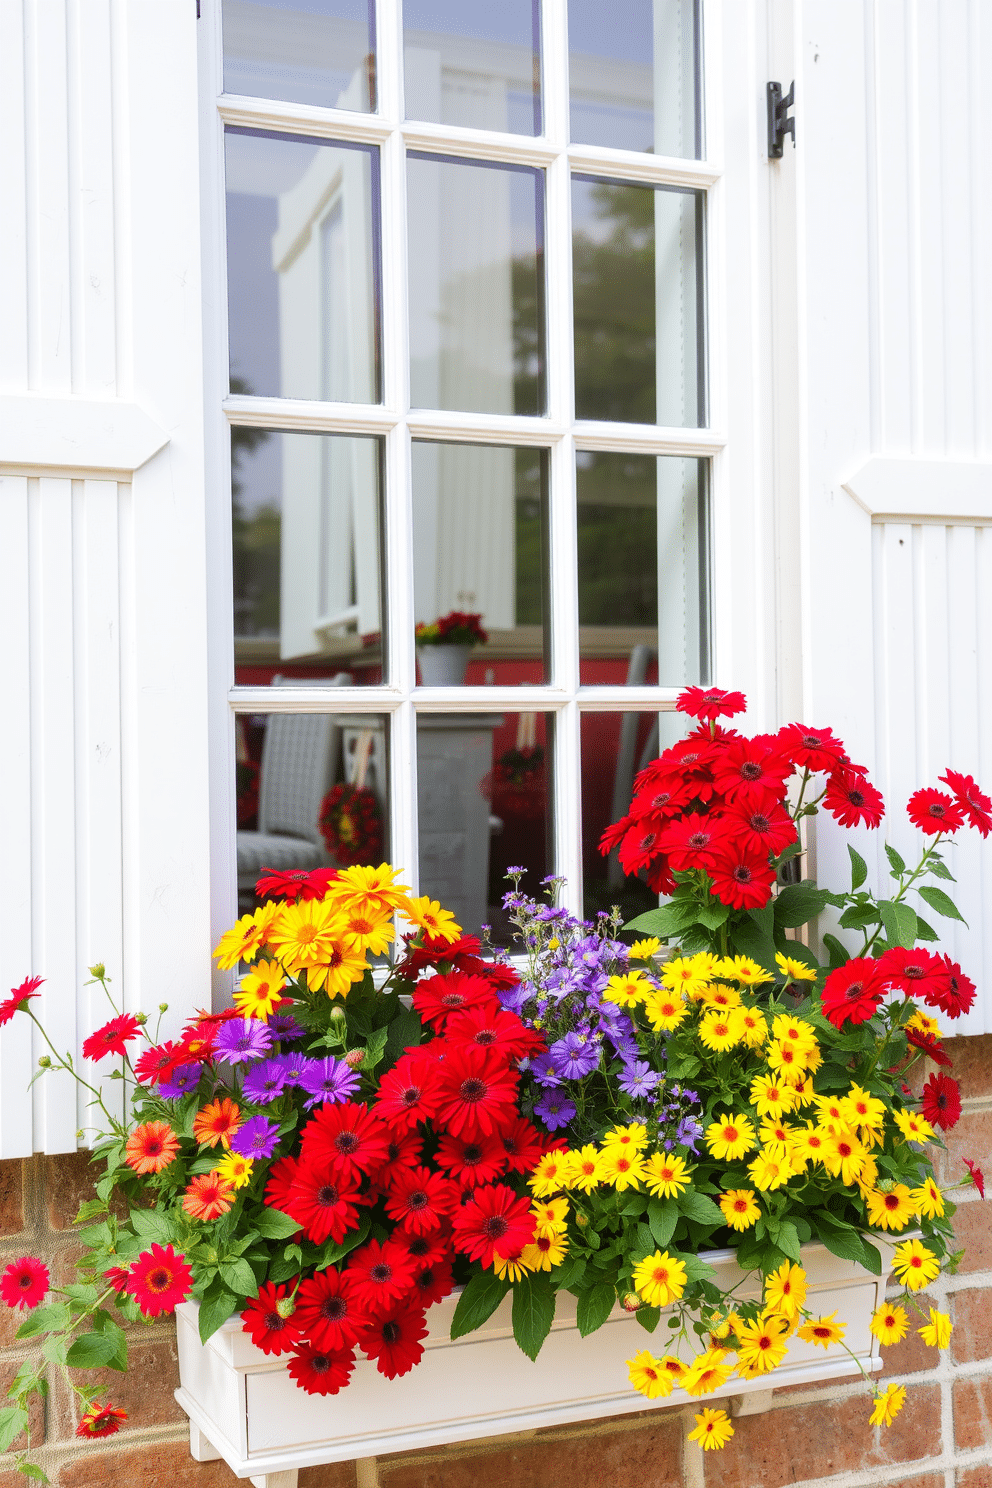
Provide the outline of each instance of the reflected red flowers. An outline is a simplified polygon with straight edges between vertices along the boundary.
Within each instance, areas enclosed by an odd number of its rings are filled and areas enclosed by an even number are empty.
[[[907,813],[914,825],[927,834],[953,833],[964,824],[964,810],[951,796],[934,789],[922,789],[913,793],[907,805]]]
[[[26,978],[17,988],[11,990],[9,996],[0,1003],[0,1026],[4,1025],[10,1021],[16,1012],[27,1006],[29,1000],[40,995],[36,990],[45,980],[39,976]]]
[[[133,1015],[122,1014],[109,1022],[85,1040],[83,1044],[83,1053],[86,1058],[96,1061],[110,1054],[120,1056],[125,1054],[127,1042],[140,1034],[141,1025]]]
[[[8,1265],[0,1277],[0,1296],[8,1308],[31,1309],[37,1306],[43,1301],[49,1286],[49,1272],[47,1267],[40,1259],[25,1256]]]
[[[960,1089],[956,1081],[940,1072],[930,1076],[925,1084],[921,1093],[921,1108],[923,1116],[934,1126],[946,1131],[952,1128],[959,1120],[961,1113]]]
[[[353,1349],[331,1350],[317,1349],[304,1344],[299,1346],[287,1363],[287,1372],[307,1394],[330,1395],[336,1394],[347,1385],[354,1367],[355,1355]]]
[[[427,1336],[428,1331],[423,1312],[413,1306],[398,1303],[370,1320],[362,1332],[360,1346],[368,1358],[374,1359],[379,1372],[389,1379],[404,1375],[420,1361],[424,1352],[421,1340]]]
[[[857,1025],[871,1018],[882,1001],[885,986],[878,973],[878,962],[871,958],[855,958],[830,973],[826,979],[821,999],[822,1011],[832,1024],[839,1029],[847,1022]]]
[[[103,1406],[95,1402],[83,1413],[75,1433],[79,1437],[103,1437],[115,1434],[128,1418],[127,1412],[122,1408],[110,1404]]]
[[[173,1313],[176,1307],[190,1295],[193,1282],[192,1274],[183,1254],[175,1252],[171,1245],[163,1247],[153,1242],[149,1251],[142,1253],[130,1268],[127,1291],[136,1301],[143,1315],[149,1317]]]
[[[248,1303],[241,1313],[243,1331],[248,1332],[254,1345],[267,1355],[280,1355],[294,1349],[302,1336],[298,1318],[294,1310],[287,1286],[266,1283],[259,1288],[258,1297]]]

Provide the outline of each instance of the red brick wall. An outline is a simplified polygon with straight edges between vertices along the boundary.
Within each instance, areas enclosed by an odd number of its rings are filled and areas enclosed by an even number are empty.
[[[781,1488],[798,1483],[824,1483],[833,1488],[992,1488],[992,1206],[965,1190],[955,1227],[966,1255],[958,1276],[940,1278],[930,1295],[954,1320],[952,1349],[941,1357],[912,1334],[888,1355],[883,1378],[907,1384],[908,1398],[901,1414],[889,1429],[868,1427],[869,1394],[858,1377],[821,1387],[774,1389],[768,1398],[740,1397],[748,1408],[765,1402],[769,1409],[735,1417],[735,1436],[722,1452],[704,1454],[685,1438],[693,1426],[693,1407],[664,1407],[622,1418],[553,1429],[301,1471],[300,1488],[503,1488]],[[72,1399],[56,1377],[46,1406],[35,1411],[33,1454],[60,1488],[104,1488],[125,1477],[130,1488],[232,1488],[236,1480],[224,1463],[196,1464],[189,1456],[185,1420],[172,1396],[178,1381],[173,1327],[161,1323],[135,1331],[130,1374],[109,1376],[107,1393],[131,1415],[123,1433],[102,1443],[76,1440]],[[76,1252],[70,1226],[79,1201],[88,1192],[88,1164],[81,1155],[0,1163],[0,1267],[25,1251],[43,1257],[59,1281],[67,1278]],[[944,1166],[949,1182],[962,1176],[961,1154],[977,1160],[992,1177],[992,1037],[953,1041],[950,1048],[966,1101],[962,1120],[950,1135]],[[9,1379],[26,1349],[15,1342],[16,1316],[0,1308],[0,1384]],[[0,1488],[24,1488],[10,1458],[0,1458]]]

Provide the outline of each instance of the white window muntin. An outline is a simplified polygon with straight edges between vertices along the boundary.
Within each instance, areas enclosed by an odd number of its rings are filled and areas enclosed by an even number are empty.
[[[577,598],[575,451],[583,449],[709,458],[713,567],[721,571],[719,526],[726,509],[723,410],[726,375],[719,356],[725,339],[716,269],[722,263],[721,168],[713,159],[694,161],[568,143],[568,70],[566,0],[542,0],[542,136],[538,138],[403,120],[402,0],[377,0],[377,113],[373,115],[222,94],[221,0],[206,0],[203,9],[205,255],[213,329],[207,367],[208,466],[217,498],[211,521],[217,583],[212,607],[211,674],[214,691],[214,916],[218,929],[235,913],[233,732],[236,713],[328,711],[327,691],[312,687],[247,688],[234,686],[229,502],[231,425],[381,436],[384,449],[387,684],[334,690],[334,711],[390,715],[390,853],[415,885],[418,871],[416,714],[532,710],[555,714],[553,811],[557,871],[567,876],[570,907],[581,910],[580,712],[672,709],[678,688],[580,685]],[[373,406],[228,394],[224,221],[223,129],[225,125],[378,145],[381,187],[382,403]],[[407,151],[537,167],[545,172],[545,337],[547,413],[541,417],[410,409],[406,205]],[[550,682],[534,686],[417,688],[412,625],[413,603],[411,442],[415,439],[540,447],[547,450],[552,542],[548,558],[553,670]],[[691,429],[575,420],[572,314],[571,175],[700,189],[706,193],[704,312],[710,427]],[[704,62],[704,140],[721,138],[710,62]],[[716,7],[703,7],[702,57],[718,56]],[[729,615],[722,603],[710,615],[715,669]]]

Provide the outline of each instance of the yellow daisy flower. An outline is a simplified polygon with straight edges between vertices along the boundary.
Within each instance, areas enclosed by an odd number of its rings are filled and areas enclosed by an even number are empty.
[[[803,1073],[807,1066],[807,1056],[810,1051],[801,1046],[786,1042],[772,1042],[767,1048],[765,1057],[770,1068],[774,1073],[794,1087],[795,1077]]]
[[[870,1417],[870,1425],[890,1425],[903,1406],[907,1393],[906,1387],[890,1384],[883,1394],[874,1397],[874,1405]]]
[[[701,1414],[693,1416],[696,1422],[696,1428],[688,1434],[688,1439],[699,1442],[703,1450],[720,1450],[734,1434],[734,1430],[726,1411],[704,1408]]]
[[[900,1342],[907,1334],[909,1322],[908,1314],[902,1306],[885,1302],[874,1311],[869,1325],[871,1334],[877,1338],[885,1348]]]
[[[553,1151],[542,1155],[528,1180],[528,1184],[537,1198],[546,1198],[558,1193],[564,1185],[563,1180],[567,1171],[567,1164],[564,1153]]]
[[[388,910],[375,912],[365,908],[352,906],[344,911],[345,934],[353,938],[357,949],[369,952],[374,955],[385,955],[395,937],[391,914]]]
[[[868,1155],[856,1181],[861,1197],[867,1202],[868,1197],[877,1187],[879,1175],[878,1165],[873,1157]]]
[[[380,909],[401,910],[412,919],[408,912],[412,905],[408,897],[410,887],[396,882],[399,871],[385,862],[376,867],[357,865],[340,870],[336,879],[329,885],[327,897],[335,903],[375,911]]]
[[[753,1124],[744,1116],[735,1116],[725,1113],[706,1129],[706,1142],[712,1155],[720,1161],[735,1161],[757,1146]]]
[[[456,942],[461,937],[462,931],[453,914],[441,906],[440,902],[425,895],[408,901],[404,907],[406,917],[425,932],[432,940],[442,940],[449,944]]]
[[[737,1231],[743,1232],[755,1224],[761,1213],[760,1208],[756,1201],[754,1191],[750,1189],[733,1189],[726,1192],[721,1196],[718,1202],[729,1227]]]
[[[912,1291],[919,1291],[936,1279],[940,1272],[940,1263],[936,1255],[918,1240],[913,1239],[902,1242],[893,1253],[892,1267],[901,1283]]]
[[[796,1173],[789,1159],[767,1149],[762,1149],[748,1167],[749,1174],[757,1189],[762,1192],[772,1191],[785,1185]]]
[[[768,1117],[763,1121],[759,1130],[759,1139],[764,1150],[779,1158],[789,1158],[791,1151],[791,1128],[780,1120]]]
[[[832,1130],[842,1126],[847,1127],[842,1102],[842,1098],[834,1096],[815,1096],[815,1103],[819,1114],[820,1124]]]
[[[779,1116],[795,1108],[796,1100],[795,1091],[785,1079],[774,1076],[758,1075],[752,1081],[750,1087],[750,1099],[759,1116]]]
[[[926,1014],[918,1008],[908,1020],[906,1026],[914,1029],[938,1039],[942,1038],[942,1034],[938,1020]]]
[[[558,1197],[546,1201],[533,1203],[530,1211],[535,1221],[535,1236],[553,1236],[563,1233],[567,1227],[567,1218],[570,1208],[568,1200],[563,1197]]]
[[[799,1109],[811,1105],[815,1098],[815,1092],[813,1084],[812,1074],[808,1069],[789,1077],[789,1083],[794,1093],[794,1109]]]
[[[661,969],[661,981],[669,990],[681,992],[690,999],[697,997],[704,991],[709,981],[709,976],[698,967],[694,958],[677,957],[665,963]]]
[[[772,1371],[783,1359],[788,1347],[786,1332],[788,1324],[784,1317],[766,1313],[752,1321],[743,1323],[738,1331],[740,1346],[738,1350],[738,1371],[748,1378]]]
[[[920,1336],[927,1345],[942,1349],[946,1349],[949,1345],[951,1334],[953,1329],[950,1316],[931,1308],[929,1312],[930,1318],[930,1323],[917,1329]]]
[[[657,954],[661,947],[661,942],[656,936],[635,941],[629,948],[629,955],[631,959],[636,960],[647,961]]]
[[[676,1355],[666,1354],[658,1360],[659,1367],[672,1379],[674,1384],[680,1384],[687,1371],[687,1367]]]
[[[660,1362],[648,1350],[642,1350],[636,1354],[634,1358],[628,1361],[628,1376],[632,1387],[650,1399],[669,1396],[673,1390],[675,1382],[671,1375],[662,1369]]]
[[[682,992],[666,990],[662,992],[656,991],[645,997],[644,1010],[654,1032],[666,1032],[674,1030],[687,1016],[688,1011]]]
[[[322,965],[307,967],[307,984],[309,989],[314,991],[323,989],[330,998],[346,995],[352,985],[362,980],[369,965],[364,952],[356,949],[343,936]]]
[[[234,1005],[246,1016],[253,1016],[265,1022],[280,1000],[280,994],[286,986],[286,978],[280,965],[276,961],[260,960],[255,965],[252,971],[243,977],[239,986],[233,993]]]
[[[741,994],[736,988],[727,986],[721,983],[713,983],[706,988],[700,999],[701,1003],[708,1008],[721,1008],[727,1010],[741,1006]]]
[[[687,1282],[685,1264],[665,1252],[656,1251],[635,1266],[632,1275],[634,1288],[648,1305],[665,1307],[682,1296]]]
[[[810,1050],[817,1047],[818,1042],[815,1030],[812,1025],[789,1014],[779,1014],[774,1017],[772,1028],[772,1036],[777,1041]]]
[[[843,1341],[847,1325],[834,1322],[836,1310],[829,1315],[809,1320],[806,1324],[798,1329],[797,1337],[816,1345],[822,1345],[826,1350],[833,1343]]]
[[[493,1251],[493,1269],[499,1278],[515,1282],[519,1280],[532,1269],[526,1262],[526,1247],[506,1257],[501,1256],[498,1251]]]
[[[737,981],[742,985],[755,986],[774,981],[774,976],[753,959],[743,955],[739,955],[732,958],[725,958],[723,965],[729,968],[724,974]]]
[[[878,1129],[884,1126],[886,1107],[882,1101],[854,1083],[841,1102],[843,1117],[847,1124],[853,1127],[864,1127],[872,1129]]]
[[[916,1213],[930,1219],[943,1216],[945,1212],[945,1207],[942,1193],[932,1177],[927,1177],[922,1185],[912,1190],[909,1196]]]
[[[895,1184],[886,1191],[881,1193],[876,1189],[869,1193],[866,1200],[870,1225],[888,1230],[903,1230],[914,1213],[913,1199],[907,1186],[903,1184]]]
[[[564,1234],[556,1234],[552,1236],[538,1235],[532,1243],[523,1247],[520,1256],[520,1264],[530,1271],[549,1271],[562,1263],[568,1251],[568,1241]]]
[[[326,963],[343,945],[344,921],[334,905],[324,901],[309,900],[283,906],[280,916],[270,929],[269,940],[284,965],[294,972]]]
[[[696,1358],[687,1369],[680,1382],[683,1389],[693,1397],[711,1393],[723,1385],[733,1372],[733,1366],[724,1365],[723,1361],[727,1356],[727,1351],[720,1349],[710,1348]]]
[[[923,1143],[932,1139],[935,1135],[934,1129],[926,1119],[916,1113],[904,1110],[894,1112],[895,1121],[906,1142]]]
[[[760,1009],[742,1006],[740,1012],[743,1042],[750,1048],[757,1048],[764,1044],[768,1036],[768,1026],[766,1018]]]
[[[710,1009],[704,1015],[699,1026],[699,1038],[705,1047],[715,1052],[723,1052],[733,1047],[741,1041],[742,1031],[734,1011],[727,1012],[721,1009]]]
[[[215,1171],[236,1189],[245,1187],[250,1183],[253,1169],[253,1160],[232,1152],[229,1152],[215,1164]]]
[[[654,989],[652,983],[646,980],[642,972],[635,969],[623,975],[615,975],[610,977],[603,995],[605,999],[621,1007],[629,1009],[639,1006]]]
[[[626,1148],[640,1153],[647,1145],[647,1128],[641,1123],[636,1122],[623,1126],[617,1125],[610,1129],[603,1137],[600,1145],[603,1150],[613,1147]]]
[[[784,977],[794,981],[812,981],[816,979],[817,972],[798,960],[777,952],[775,958],[776,964]]]
[[[631,1188],[638,1188],[645,1177],[643,1159],[637,1150],[614,1146],[603,1148],[598,1158],[597,1173],[600,1180],[613,1186],[619,1193]]]
[[[599,1179],[597,1175],[598,1152],[594,1144],[586,1144],[581,1149],[569,1151],[566,1155],[567,1161],[568,1186],[587,1194],[598,1185]]]
[[[853,1133],[842,1127],[831,1131],[825,1146],[824,1164],[833,1177],[840,1176],[846,1185],[853,1185],[867,1160],[867,1154],[863,1145]]]
[[[829,1133],[808,1121],[805,1126],[790,1128],[791,1157],[794,1164],[805,1167],[811,1162],[823,1163],[826,1143],[829,1139]]]
[[[806,1273],[801,1266],[785,1261],[780,1267],[765,1278],[764,1291],[765,1304],[769,1311],[780,1313],[790,1319],[797,1316],[801,1310],[805,1301],[807,1288]]]
[[[691,1175],[682,1157],[678,1156],[673,1157],[661,1152],[654,1152],[644,1163],[645,1182],[650,1193],[656,1196],[669,1198],[676,1196],[685,1190],[691,1182]]]
[[[222,936],[214,953],[220,970],[234,969],[240,961],[251,963],[266,940],[266,933],[270,923],[269,915],[260,923],[259,911],[240,917],[235,925]]]

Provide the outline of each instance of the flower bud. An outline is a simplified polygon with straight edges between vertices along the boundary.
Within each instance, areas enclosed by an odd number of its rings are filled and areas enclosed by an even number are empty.
[[[287,1296],[279,1299],[276,1303],[276,1311],[281,1318],[286,1319],[292,1316],[295,1311],[295,1300],[291,1297]]]
[[[159,1004],[159,1013],[165,1013],[168,1009],[168,1004],[163,1002]]]
[[[626,1312],[631,1313],[638,1311],[641,1305],[641,1298],[635,1292],[628,1292],[623,1296],[621,1305]]]
[[[336,1006],[331,1009],[330,1017],[332,1022],[340,1023],[345,1021],[346,1017],[344,1009],[340,1006]]]
[[[890,1178],[882,1178],[877,1181],[876,1185],[877,1191],[884,1194],[892,1191],[895,1187],[895,1181]]]
[[[101,980],[105,979],[106,975],[106,969],[104,963],[98,962],[88,968],[90,974],[94,979]]]
[[[364,1062],[365,1056],[365,1051],[360,1049],[356,1049],[347,1052],[344,1056],[344,1063],[351,1069],[357,1069],[361,1067]]]
[[[52,1067],[52,1062],[50,1056],[44,1055],[39,1058],[38,1064],[40,1068],[46,1069]]]
[[[589,1221],[587,1216],[579,1210],[575,1210],[574,1217],[575,1222],[579,1228],[584,1228],[588,1226]]]
[[[147,1015],[142,1012],[139,1012],[134,1015],[136,1023],[143,1026],[147,1023]]]

